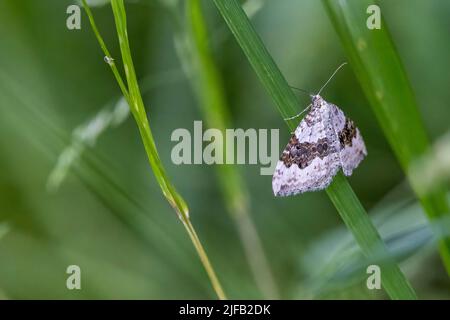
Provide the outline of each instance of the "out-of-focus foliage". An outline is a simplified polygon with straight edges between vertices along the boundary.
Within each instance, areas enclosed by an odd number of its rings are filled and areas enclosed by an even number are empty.
[[[120,98],[120,93],[92,33],[86,16],[82,16],[82,30],[69,31],[66,27],[66,9],[73,1],[2,0],[0,7],[0,296],[7,298],[215,298],[209,282],[185,233],[163,198],[151,173],[134,123],[130,119],[100,135],[94,145],[88,145],[55,194],[47,192],[46,183],[62,152],[70,144],[73,130],[93,117],[107,104]],[[191,217],[229,298],[261,298],[248,268],[234,225],[228,215],[211,165],[173,165],[170,159],[172,131],[177,128],[193,129],[193,121],[202,118],[186,78],[179,71],[176,81],[162,81],[145,92],[152,129],[160,155],[171,178],[190,206]],[[314,260],[309,253],[313,245],[324,256],[348,236],[334,232],[342,223],[324,192],[312,193],[290,198],[274,199],[271,189],[271,176],[259,176],[259,166],[250,165],[241,168],[250,193],[253,216],[283,298],[296,298],[310,295],[311,264],[317,270],[327,267],[321,259]],[[448,40],[450,3],[444,0],[380,1],[382,11],[413,87],[429,135],[434,141],[449,130],[450,44]],[[318,0],[266,1],[252,18],[257,31],[291,85],[313,91],[319,87],[337,65],[346,59],[326,12]],[[359,126],[370,153],[349,181],[368,211],[374,207],[393,208],[391,214],[406,222],[422,222],[423,217],[407,206],[399,210],[394,205],[413,197],[409,189],[385,196],[405,179],[350,69],[344,69],[323,93],[326,99],[339,105]],[[211,1],[203,1],[213,41],[215,57],[224,80],[225,90],[235,126],[243,128],[280,128],[280,149],[290,136],[234,40],[224,28],[223,23]],[[127,4],[130,43],[138,79],[165,74],[169,70],[181,70],[173,44],[173,31],[171,19],[157,1],[141,0]],[[450,298],[449,283],[434,247],[417,246],[401,264],[420,298]],[[319,298],[381,298],[381,293],[367,290],[364,281],[346,281]],[[110,5],[93,8],[97,21],[114,57],[120,54]],[[78,264],[82,271],[82,291],[68,291],[65,286],[67,265]],[[354,260],[343,254],[333,258],[344,265]],[[412,243],[419,243],[423,233],[413,233]],[[331,234],[337,235],[337,241],[324,242]],[[309,98],[298,96],[306,107]]]

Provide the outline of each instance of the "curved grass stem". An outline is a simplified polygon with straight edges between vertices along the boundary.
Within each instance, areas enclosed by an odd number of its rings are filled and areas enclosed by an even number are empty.
[[[190,238],[207,273],[213,287],[219,299],[226,299],[226,296],[215,272],[196,232],[190,220],[188,207],[183,198],[179,194],[168,178],[158,154],[144,106],[133,64],[127,31],[126,13],[123,0],[111,0],[112,7],[115,20],[126,77],[126,85],[119,73],[114,61],[111,56],[99,32],[91,11],[85,0],[82,0],[82,2],[96,37],[106,57],[110,58],[107,61],[112,70],[114,75],[136,121],[148,158],[152,170],[164,195],[169,203],[173,208],[182,222]]]
[[[203,10],[200,0],[190,0],[179,2],[178,6],[168,5],[166,1],[161,0],[161,4],[165,6],[171,15],[174,29],[174,45],[183,70],[187,78],[198,103],[198,105],[208,127],[218,129],[223,133],[232,126],[229,108],[224,92],[222,80],[219,69],[215,62],[210,44],[211,40]],[[228,165],[220,165],[215,167],[220,190],[224,201],[225,209],[232,219],[236,227],[245,256],[256,285],[265,299],[280,299],[279,290],[262,242],[251,216],[251,204],[245,182],[236,166]],[[183,8],[185,13],[183,17]]]

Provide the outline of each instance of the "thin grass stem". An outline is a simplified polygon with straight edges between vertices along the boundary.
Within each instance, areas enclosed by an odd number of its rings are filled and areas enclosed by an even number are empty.
[[[151,167],[164,195],[177,214],[179,218],[182,222],[192,242],[207,273],[213,287],[219,299],[226,299],[226,296],[215,272],[190,220],[188,207],[184,200],[178,193],[168,178],[158,154],[154,140],[152,135],[138,83],[131,54],[127,30],[126,13],[123,0],[111,0],[122,57],[128,86],[126,86],[120,75],[114,62],[108,63],[113,71],[114,75],[136,121],[148,158]],[[112,58],[99,32],[91,11],[85,0],[82,0],[83,4],[96,37],[106,57]]]

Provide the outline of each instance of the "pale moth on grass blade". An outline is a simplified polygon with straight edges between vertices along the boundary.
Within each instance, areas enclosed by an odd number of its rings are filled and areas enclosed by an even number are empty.
[[[312,102],[306,110],[311,107],[309,112],[299,124],[282,154],[276,166],[272,181],[273,192],[277,196],[288,196],[310,191],[322,190],[329,186],[333,178],[341,168],[345,176],[350,176],[355,169],[367,154],[366,148],[359,130],[350,119],[346,117],[342,110],[335,105],[327,102],[319,95],[340,68],[347,63],[342,63],[335,71],[317,94],[311,96]]]

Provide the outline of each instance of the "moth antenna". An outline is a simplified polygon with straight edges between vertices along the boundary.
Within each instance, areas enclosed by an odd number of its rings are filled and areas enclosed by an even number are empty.
[[[308,110],[312,105],[313,104],[309,104],[305,109],[298,114],[292,117],[287,118],[283,119],[286,121],[294,119],[298,117]]]
[[[347,64],[347,62],[345,62],[341,64],[333,73],[323,86],[322,86],[317,94],[317,95],[321,95],[320,94],[322,91],[332,79],[336,74],[343,66]]]
[[[311,96],[312,94],[306,90],[292,86],[289,87],[291,88],[297,90],[303,93],[305,93]]]

